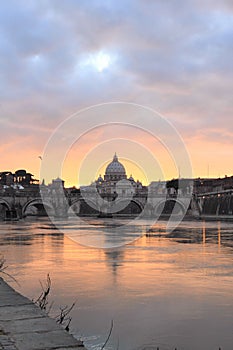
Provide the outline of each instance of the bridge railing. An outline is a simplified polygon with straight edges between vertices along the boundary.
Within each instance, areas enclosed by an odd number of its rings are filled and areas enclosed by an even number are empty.
[[[214,191],[210,192],[198,193],[197,192],[196,197],[200,197],[215,196],[223,194],[233,194],[233,189],[227,189],[229,190]]]

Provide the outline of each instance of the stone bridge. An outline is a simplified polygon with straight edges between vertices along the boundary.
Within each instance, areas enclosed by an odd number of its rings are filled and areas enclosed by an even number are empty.
[[[204,218],[207,217],[212,218],[216,218],[233,219],[233,189],[227,189],[229,190],[225,190],[205,193],[200,193],[195,196],[195,200],[199,214],[199,216]]]
[[[35,215],[40,216],[49,214],[56,217],[66,217],[70,215],[91,216],[103,215],[120,216],[138,216],[142,211],[144,216],[151,216],[170,215],[172,211],[176,215],[182,215],[186,213],[189,206],[190,197],[186,196],[166,195],[148,195],[146,192],[129,197],[123,197],[111,195],[106,195],[101,197],[96,193],[89,194],[84,196],[79,192],[72,193],[68,192],[62,188],[49,189],[45,186],[36,191],[30,191],[30,189],[5,191],[0,191],[0,218],[5,219],[21,218],[30,215]]]
[[[31,193],[20,191],[11,192],[13,193],[6,193],[0,192],[0,218],[6,219],[21,218],[30,214],[33,215],[33,213],[38,215],[42,215],[46,214],[46,210],[50,210],[53,211],[53,207],[51,201],[43,201],[39,192],[29,192]]]

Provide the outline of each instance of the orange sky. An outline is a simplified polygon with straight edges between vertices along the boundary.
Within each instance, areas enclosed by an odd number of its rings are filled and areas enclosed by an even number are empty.
[[[89,184],[97,178],[99,174],[104,175],[107,164],[111,161],[116,151],[120,161],[124,164],[128,177],[132,174],[135,180],[140,180],[146,185],[152,181],[172,179],[178,177],[180,170],[180,176],[187,177],[174,159],[173,154],[173,150],[168,150],[158,139],[142,130],[135,130],[128,126],[118,126],[117,131],[115,126],[108,125],[97,130],[93,130],[72,145],[68,151],[62,165],[62,171],[60,175],[65,180],[67,186],[73,185],[77,186]],[[231,165],[228,160],[232,151],[228,144],[219,144],[219,142],[208,142],[200,136],[198,139],[188,139],[185,145],[190,156],[193,177],[216,177],[220,176],[231,175]],[[121,135],[121,138],[116,136]]]
[[[107,165],[111,160],[116,151],[120,161],[124,164],[128,177],[132,174],[135,180],[140,179],[145,185],[154,180],[160,180],[176,178],[179,171],[172,157],[166,149],[160,142],[149,135],[142,132],[131,134],[124,130],[127,137],[121,139],[113,137],[114,132],[113,128],[108,127],[108,133],[99,135],[97,145],[95,140],[96,136],[92,131],[82,142],[77,142],[69,149],[61,171],[57,176],[61,176],[65,181],[67,186],[76,186],[89,184],[98,177],[99,173],[103,176]],[[229,144],[205,139],[201,134],[198,138],[187,138],[186,143],[186,147],[192,163],[194,177],[222,177],[233,174],[231,162],[229,161],[233,152],[233,147]],[[16,140],[11,144],[0,147],[2,156],[1,161],[3,171],[7,170],[14,171],[21,168],[25,168],[34,174],[39,179],[41,161],[38,157],[41,153],[40,149],[32,146],[26,151],[17,146]],[[11,154],[4,152],[10,148]]]

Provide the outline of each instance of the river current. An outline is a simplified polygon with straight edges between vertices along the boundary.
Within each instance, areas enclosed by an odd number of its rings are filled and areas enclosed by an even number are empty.
[[[41,292],[40,282],[45,282],[48,272],[52,281],[52,286],[49,302],[53,303],[51,314],[56,315],[61,307],[75,303],[72,313],[71,332],[78,338],[82,339],[89,350],[100,349],[107,337],[113,319],[113,331],[105,349],[134,350],[151,349],[205,350],[233,350],[233,223],[190,221],[183,221],[174,232],[166,233],[166,222],[160,221],[149,230],[146,222],[134,222],[130,225],[122,226],[122,221],[118,219],[96,219],[85,221],[85,226],[72,219],[59,222],[59,230],[47,219],[27,219],[22,221],[0,223],[0,252],[5,258],[8,266],[7,271],[16,278],[18,284],[9,278],[5,278],[14,288],[31,299],[35,299]],[[114,248],[116,237],[123,235],[123,246]],[[91,247],[98,239],[105,248]],[[114,227],[113,235],[105,231],[105,227]]]

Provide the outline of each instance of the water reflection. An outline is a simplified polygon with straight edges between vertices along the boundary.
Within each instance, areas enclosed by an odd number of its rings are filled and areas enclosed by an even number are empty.
[[[37,296],[40,290],[39,280],[43,281],[49,271],[52,281],[52,291],[51,300],[55,300],[55,306],[70,304],[77,299],[77,307],[73,312],[73,331],[77,337],[84,337],[89,349],[100,349],[106,337],[111,320],[114,319],[114,330],[107,349],[116,349],[118,338],[120,343],[119,348],[124,350],[150,348],[171,349],[209,350],[216,349],[220,346],[225,350],[232,349],[233,339],[231,326],[233,322],[233,294],[232,289],[233,277],[232,254],[233,240],[231,223],[191,222],[184,222],[170,234],[166,234],[166,223],[160,222],[150,229],[144,226],[144,233],[141,238],[121,248],[107,249],[98,249],[81,246],[63,234],[63,228],[74,234],[83,235],[95,235],[100,229],[100,223],[94,221],[87,230],[87,225],[77,227],[73,221],[64,221],[59,223],[61,230],[54,229],[53,225],[47,220],[34,222],[25,220],[15,224],[0,224],[0,235],[1,253],[5,255],[10,272],[16,276],[21,286],[20,291],[31,298]],[[123,232],[127,241],[133,235],[134,231],[138,233],[143,227],[140,222],[140,227],[130,226],[129,231]],[[102,230],[103,238],[109,244],[112,238]],[[114,225],[110,219],[105,225]],[[105,226],[101,221],[101,227]]]
[[[124,249],[122,248],[118,248],[116,249],[112,249],[106,250],[104,251],[106,263],[110,268],[111,269],[114,280],[114,283],[116,283],[116,279],[118,271],[119,266],[123,266],[124,256]]]
[[[221,245],[221,224],[222,223],[218,222],[218,242],[219,248]]]
[[[206,241],[206,229],[205,222],[203,222],[203,226],[202,233],[203,237],[202,242],[203,240],[203,245],[205,245]]]

